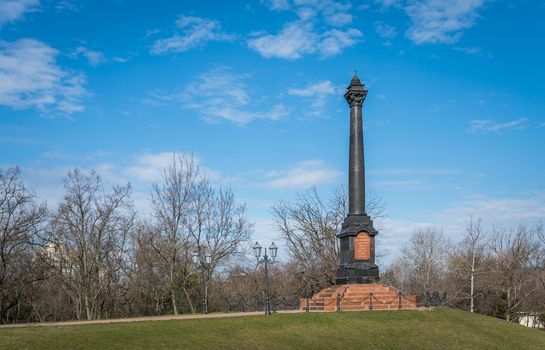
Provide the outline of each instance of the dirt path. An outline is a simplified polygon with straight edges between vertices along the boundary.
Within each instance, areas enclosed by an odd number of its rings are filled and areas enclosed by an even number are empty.
[[[207,319],[214,318],[220,318],[235,317],[264,315],[263,311],[258,312],[246,312],[224,313],[199,314],[177,315],[150,316],[146,317],[125,318],[119,319],[87,320],[55,322],[33,323],[7,324],[8,325],[0,325],[0,328],[12,328],[35,327],[49,327],[68,326],[94,324],[119,323],[152,321],[175,320]],[[278,313],[298,313],[304,311],[296,310],[288,310],[284,311],[278,311]]]

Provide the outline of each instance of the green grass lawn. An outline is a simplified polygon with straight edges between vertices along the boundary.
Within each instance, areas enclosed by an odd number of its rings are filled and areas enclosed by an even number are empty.
[[[279,314],[268,317],[259,316],[213,319],[141,322],[55,327],[40,327],[0,329],[0,349],[218,349],[434,349],[545,349],[545,332],[532,329],[497,319],[452,309],[438,309],[430,312],[403,311]]]

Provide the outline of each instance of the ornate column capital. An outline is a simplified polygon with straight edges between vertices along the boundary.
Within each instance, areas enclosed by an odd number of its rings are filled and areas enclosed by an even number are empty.
[[[348,89],[344,96],[346,100],[350,107],[355,106],[355,105],[362,106],[367,94],[367,90],[356,90]]]
[[[354,75],[344,95],[345,98],[350,107],[357,106],[361,106],[366,98],[367,92],[364,86],[359,79],[357,75]]]

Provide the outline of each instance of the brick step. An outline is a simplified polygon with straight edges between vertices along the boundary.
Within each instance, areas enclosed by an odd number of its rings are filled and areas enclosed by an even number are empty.
[[[354,287],[348,287],[347,290],[364,291],[384,290],[389,290],[396,291],[393,288],[385,286],[364,286],[360,287],[356,286]]]
[[[354,304],[360,304],[365,303],[363,304],[368,304],[370,303],[369,299],[341,299],[341,303]],[[399,299],[397,298],[393,298],[389,299],[377,299],[379,300],[373,299],[372,304],[388,303],[392,302],[399,303]],[[402,298],[401,303],[404,304],[412,304],[416,303],[414,301],[410,301],[404,300]]]
[[[373,295],[380,294],[384,295],[387,294],[397,295],[399,293],[397,292],[386,290],[382,290],[362,291],[352,290],[348,290],[344,293],[342,293],[340,294],[349,295],[347,294],[353,295],[368,295],[371,293],[373,293]]]
[[[382,296],[391,296],[396,295],[394,296],[400,295],[397,293],[388,291],[374,292],[356,292],[350,291],[343,294],[346,296],[368,296],[372,293],[375,296],[379,295]]]
[[[341,301],[340,305],[370,305],[368,304],[377,305],[394,305],[392,304],[398,305],[400,301],[396,300],[387,300],[379,302],[375,301],[374,299],[372,303],[371,303],[367,300],[368,301],[359,302],[351,301],[349,302],[345,301]],[[400,304],[405,305],[413,305],[416,303],[410,302],[403,302]]]
[[[349,290],[344,293],[341,293],[341,295],[367,295],[367,296],[372,293],[374,295],[398,295],[398,293],[397,292],[387,291],[357,291]]]
[[[341,311],[363,311],[370,310],[369,305],[341,305]],[[373,304],[372,310],[396,310],[400,309],[398,304],[386,305],[377,305]],[[401,309],[403,310],[410,309],[416,309],[418,308],[413,305],[402,305]]]
[[[352,285],[345,285],[345,288],[364,289],[389,288],[393,288],[390,286],[379,284],[354,284]]]
[[[340,306],[341,310],[367,310],[371,303],[373,309],[382,310],[397,310],[399,307],[399,294],[398,290],[392,287],[380,284],[356,284],[354,285],[343,285],[328,287],[315,294],[312,298],[308,300],[304,298],[300,300],[300,308],[305,309],[308,304],[309,311],[335,311],[337,308],[336,295],[341,295],[345,300],[340,300]],[[408,296],[403,295],[401,301],[402,309],[417,309],[416,301],[417,297],[412,295]],[[373,301],[369,301],[370,292],[373,296]]]
[[[381,296],[373,295],[372,298],[374,300],[382,301],[397,300],[399,299],[399,297],[395,295],[389,295]],[[367,295],[363,296],[348,296],[344,295],[341,299],[349,300],[349,301],[370,300],[371,298],[371,297]]]

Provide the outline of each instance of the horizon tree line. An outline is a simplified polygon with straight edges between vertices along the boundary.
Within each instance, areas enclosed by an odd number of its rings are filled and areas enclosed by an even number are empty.
[[[133,208],[130,184],[116,185],[107,189],[97,171],[70,170],[64,180],[64,194],[60,202],[49,208],[23,183],[19,169],[15,167],[0,171],[0,323],[93,319],[187,313],[195,313],[200,307],[199,271],[190,261],[193,254],[211,254],[211,263],[205,271],[204,284],[210,311],[223,311],[223,306],[241,299],[258,304],[263,292],[263,271],[247,253],[251,244],[253,227],[247,216],[245,204],[238,201],[231,189],[218,186],[209,180],[192,157],[173,154],[172,163],[162,171],[160,180],[153,183],[150,190],[150,215],[144,216]],[[415,230],[401,250],[401,254],[381,275],[381,283],[392,285],[405,293],[447,292],[450,306],[515,321],[521,311],[545,312],[545,234],[542,223],[526,224],[510,227],[495,225],[485,228],[480,218],[469,218],[469,223],[460,234],[460,242],[450,242],[438,226]],[[308,297],[334,283],[339,251],[336,237],[347,211],[347,196],[345,187],[340,187],[328,198],[322,197],[315,188],[299,193],[294,199],[279,201],[271,208],[274,226],[284,241],[288,260],[270,267],[271,293],[278,299],[297,301],[301,297]],[[386,207],[380,196],[370,193],[365,210],[376,219],[386,217]]]

